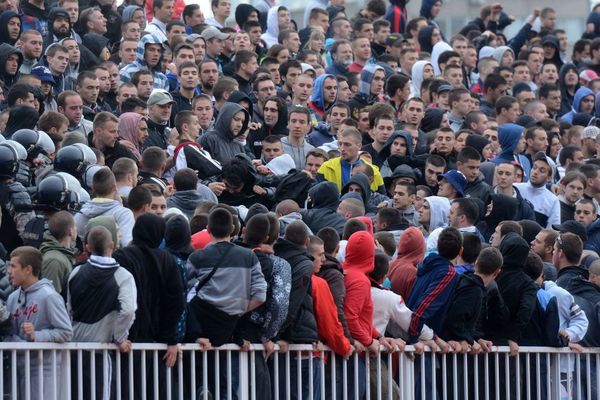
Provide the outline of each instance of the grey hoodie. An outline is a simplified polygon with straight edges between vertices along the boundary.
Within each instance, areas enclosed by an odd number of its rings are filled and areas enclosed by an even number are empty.
[[[19,288],[10,295],[7,301],[7,309],[11,316],[12,321],[11,334],[5,340],[9,342],[23,342],[28,341],[22,328],[23,323],[27,322],[33,324],[35,331],[35,341],[61,343],[70,341],[73,334],[71,322],[62,298],[55,290],[50,280],[42,279],[25,289]],[[37,351],[30,354],[30,391],[36,397],[42,392],[45,399],[52,399],[54,391],[60,395],[60,387],[54,387],[53,376],[53,356],[51,351],[43,351],[43,389],[39,389],[39,381],[40,365]],[[18,355],[18,363],[19,389],[24,395],[25,385],[25,362],[24,355]],[[61,352],[56,352],[56,363],[59,367],[55,371],[57,375],[57,382],[61,382]]]
[[[111,216],[115,219],[121,235],[120,245],[123,247],[127,246],[132,240],[132,230],[135,222],[132,211],[127,208],[123,207],[119,201],[105,198],[96,198],[84,204],[80,212],[74,216],[77,228],[78,236],[83,239],[85,234],[85,227],[90,219],[99,216]]]
[[[178,209],[183,212],[189,221],[194,215],[195,209],[199,202],[205,200],[212,201],[218,204],[218,200],[214,193],[205,185],[201,185],[197,190],[193,190],[177,191],[167,199],[167,205],[169,208],[173,207]]]
[[[233,158],[236,154],[245,153],[244,145],[239,142],[234,140],[235,137],[230,128],[231,121],[237,112],[244,111],[245,119],[240,134],[247,130],[250,120],[250,115],[245,109],[238,104],[226,102],[221,108],[217,119],[214,126],[214,130],[209,131],[200,137],[200,143],[214,158],[222,164]]]

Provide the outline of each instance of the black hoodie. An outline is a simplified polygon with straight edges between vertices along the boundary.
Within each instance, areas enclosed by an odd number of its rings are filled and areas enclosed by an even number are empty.
[[[8,10],[0,14],[0,43],[7,43],[13,45],[16,43],[17,39],[10,39],[8,32],[8,24],[9,20],[15,17],[19,18],[19,22],[21,23],[21,18],[16,12]]]
[[[275,255],[284,259],[291,265],[292,281],[289,299],[288,315],[278,335],[283,339],[291,342],[300,343],[312,343],[318,340],[317,326],[314,314],[312,294],[312,278],[313,264],[306,248],[295,244],[285,239],[279,239],[274,246]]]
[[[133,239],[130,245],[115,252],[113,256],[117,262],[131,273],[135,280],[137,291],[137,306],[136,317],[129,333],[129,339],[135,342],[158,342],[172,345],[177,343],[176,338],[177,323],[184,309],[185,304],[182,295],[184,289],[180,274],[174,257],[166,251],[158,249],[164,237],[166,227],[164,219],[155,215],[147,213],[140,216],[133,227]]]
[[[585,313],[589,323],[587,332],[581,342],[584,347],[600,347],[600,288],[594,284],[588,281],[589,277],[589,273],[586,269],[579,267],[572,268],[567,268],[561,277],[559,285],[567,290],[574,298],[575,302]],[[569,278],[567,281],[565,277]]]
[[[48,48],[51,44],[59,41],[63,39],[71,36],[72,26],[70,20],[69,14],[64,8],[58,7],[54,7],[49,11],[48,16],[48,32],[44,40],[44,49]],[[69,29],[67,33],[63,35],[59,35],[54,31],[53,26],[55,20],[60,17],[62,17],[67,19],[69,25]]]
[[[558,70],[560,70],[563,64],[563,62],[560,57],[560,47],[558,38],[554,35],[548,34],[542,38],[541,43],[542,46],[550,45],[556,50],[552,59],[548,59],[544,58],[544,63],[554,63]]]
[[[337,213],[337,209],[339,202],[339,192],[335,183],[326,181],[316,185],[309,190],[309,195],[311,200],[312,208],[307,210],[301,210],[303,220],[314,233],[325,227],[332,227],[341,235],[346,221],[344,217]]]
[[[281,98],[277,97],[276,101],[278,110],[278,118],[277,122],[273,127],[269,127],[263,122],[260,129],[256,130],[250,131],[247,140],[247,148],[253,153],[255,158],[260,159],[262,155],[262,142],[267,136],[271,135],[288,136],[288,130],[287,126],[288,122],[288,113],[287,106]],[[245,95],[241,98],[249,101],[249,96]],[[231,95],[228,101],[233,101]],[[238,100],[233,102],[238,102]]]
[[[362,192],[361,197],[365,207],[365,211],[367,209],[372,192],[371,194],[370,184],[368,178],[365,174],[361,173],[356,173],[351,176],[351,179],[347,183],[342,189],[341,194],[342,196],[348,192],[351,184],[355,184],[359,186]]]
[[[534,283],[522,270],[530,250],[529,244],[515,232],[509,232],[502,240],[499,249],[502,254],[504,262],[500,274],[496,279],[499,291],[510,314],[510,318],[507,324],[497,327],[496,331],[491,334],[495,334],[495,339],[499,340],[498,344],[505,343],[508,339],[519,343],[523,331],[529,323],[536,305],[536,294],[537,290]]]
[[[0,46],[0,78],[4,84],[3,88],[6,96],[14,83],[18,80],[19,74],[18,70],[23,62],[23,56],[20,50],[13,46],[7,43],[2,43]],[[6,63],[10,55],[15,54],[18,56],[18,64],[16,73],[13,75],[9,75],[6,70]]]
[[[471,345],[478,339],[476,331],[476,326],[481,310],[481,306],[486,293],[483,281],[479,276],[471,272],[466,272],[460,276],[446,315],[441,337],[446,340],[466,341]]]
[[[244,146],[241,142],[235,141],[235,137],[230,128],[231,121],[235,114],[241,111],[244,113],[244,120],[242,128],[240,132],[241,133],[246,131],[250,121],[250,114],[242,107],[238,104],[226,102],[221,108],[213,130],[207,132],[201,136],[200,143],[217,161],[224,163],[231,159],[237,154],[244,154],[245,150]]]
[[[517,199],[503,194],[493,194],[490,196],[493,203],[493,207],[490,214],[484,217],[484,219],[477,227],[487,242],[488,242],[491,236],[500,222],[507,220],[513,220],[518,210],[519,203]]]

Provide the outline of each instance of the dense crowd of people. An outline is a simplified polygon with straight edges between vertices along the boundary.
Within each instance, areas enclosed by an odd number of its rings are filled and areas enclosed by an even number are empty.
[[[423,0],[419,16],[408,14],[405,0],[368,0],[355,16],[344,8],[344,0],[310,0],[302,20],[293,20],[287,7],[264,0],[231,8],[230,0],[211,0],[212,17],[205,17],[198,5],[176,0],[92,0],[0,0],[0,259],[0,336],[5,342],[114,342],[123,354],[122,365],[135,364],[132,382],[127,368],[105,370],[115,359],[106,353],[83,352],[83,379],[73,380],[73,392],[114,399],[115,376],[120,373],[123,393],[159,373],[159,394],[148,384],[152,396],[166,397],[165,371],[181,360],[180,343],[197,343],[203,352],[226,343],[264,344],[264,357],[256,357],[252,388],[260,399],[275,398],[276,378],[281,398],[309,398],[309,372],[317,399],[323,379],[341,395],[345,383],[361,398],[365,398],[367,357],[384,352],[401,352],[410,343],[425,361],[415,389],[429,398],[437,385],[471,397],[475,389],[431,374],[439,365],[427,350],[468,354],[487,353],[496,345],[509,346],[511,359],[478,370],[502,382],[500,390],[505,397],[526,381],[513,367],[521,346],[567,347],[574,352],[600,345],[600,55],[600,6],[589,13],[582,38],[570,44],[553,8],[534,9],[512,39],[502,33],[515,19],[498,3],[482,7],[479,15],[457,32],[445,32],[436,21],[443,5],[441,0]],[[11,360],[4,360],[3,388],[52,400],[59,390],[53,369],[61,353],[18,362],[18,388],[12,388]],[[564,358],[559,383],[597,391],[595,358],[586,365]],[[225,395],[227,386],[226,354],[217,353],[208,360],[208,385],[190,389],[188,363],[184,367],[187,390],[216,397],[216,381]],[[131,343],[167,343],[161,364],[139,368],[141,355],[131,351]],[[370,363],[371,377],[380,376],[385,398],[398,396],[395,364]],[[313,344],[315,351],[291,354],[289,391],[283,374],[272,371],[275,358],[281,370],[289,344]],[[320,375],[321,344],[331,347],[339,373]],[[545,394],[548,370],[532,370],[543,378],[529,388]],[[342,360],[358,354],[342,380]],[[568,383],[579,367],[594,371]],[[478,378],[465,362],[456,372]],[[77,376],[78,360],[73,357],[73,376]],[[22,370],[31,364],[30,380]]]

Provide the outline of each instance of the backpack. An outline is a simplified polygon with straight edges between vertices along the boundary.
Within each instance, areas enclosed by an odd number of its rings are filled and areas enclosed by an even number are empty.
[[[210,154],[205,150],[196,142],[187,141],[179,144],[175,149],[173,159],[176,161],[180,151],[184,151],[185,156],[188,168],[195,170],[200,180],[204,180],[216,175],[221,175],[221,167],[220,163],[212,158]]]

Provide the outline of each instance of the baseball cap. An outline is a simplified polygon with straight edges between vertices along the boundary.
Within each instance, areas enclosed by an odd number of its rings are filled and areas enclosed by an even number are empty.
[[[596,139],[597,137],[600,133],[600,129],[596,126],[588,126],[583,129],[583,138],[585,139],[587,138]]]
[[[438,87],[437,92],[438,95],[445,92],[449,92],[454,88],[450,85],[446,84],[443,84]]]
[[[598,74],[595,71],[588,69],[581,71],[579,75],[579,78],[587,82],[589,82],[595,79],[597,79],[599,78]]]
[[[149,98],[147,105],[166,105],[164,104],[174,103],[172,96],[165,90],[163,89],[153,89]]]
[[[553,229],[561,233],[572,233],[580,237],[584,243],[588,238],[586,229],[583,224],[574,220],[568,220],[560,224],[552,225]]]
[[[224,33],[215,27],[211,26],[210,26],[203,30],[200,36],[206,40],[209,40],[215,38],[222,40],[226,40],[230,35],[228,33]]]
[[[438,175],[438,181],[445,179],[451,184],[460,195],[464,195],[464,192],[468,184],[466,177],[459,171],[455,169],[450,170],[444,174]]]
[[[50,83],[55,84],[55,81],[51,72],[48,67],[42,66],[38,66],[33,68],[32,67],[31,74],[34,75],[39,78],[42,82],[46,82]]]

